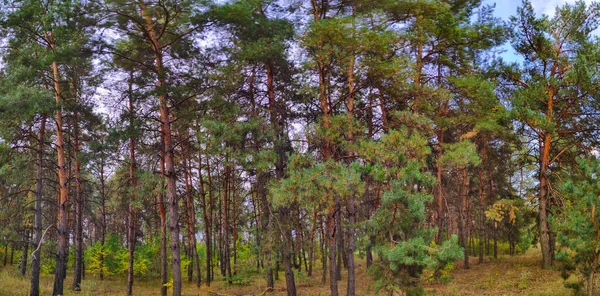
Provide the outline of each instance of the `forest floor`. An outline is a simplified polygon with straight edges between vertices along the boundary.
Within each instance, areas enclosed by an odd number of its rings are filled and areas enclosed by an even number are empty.
[[[484,264],[477,264],[477,257],[471,257],[471,269],[465,270],[461,262],[455,263],[455,269],[452,273],[452,280],[448,283],[434,282],[426,284],[427,295],[571,295],[572,291],[564,287],[564,283],[557,270],[540,270],[540,249],[531,249],[526,254],[515,256],[502,256],[496,260],[486,258]],[[222,281],[211,282],[211,287],[202,286],[198,288],[193,284],[184,282],[184,295],[209,295],[209,292],[215,292],[219,295],[235,296],[240,295],[285,295],[285,284],[284,273],[280,272],[280,280],[276,283],[274,293],[264,293],[266,289],[266,283],[261,276],[257,275],[249,279],[250,283],[242,285],[225,286]],[[88,295],[92,296],[109,295],[124,295],[126,279],[115,277],[101,281],[95,278],[88,278],[82,284],[82,291],[77,293],[70,291],[72,278],[68,276],[65,282],[65,295]],[[23,277],[19,275],[16,266],[0,268],[0,295],[28,295],[29,283],[29,277]],[[317,269],[311,278],[302,273],[296,273],[298,295],[321,296],[329,295],[329,285],[320,285],[321,270]],[[357,260],[356,273],[356,295],[378,295],[375,291],[375,283],[366,273],[366,268],[364,260]],[[160,295],[160,287],[156,281],[140,281],[134,283],[134,295]],[[53,281],[53,275],[43,275],[40,283],[42,295],[50,295]],[[346,281],[339,281],[339,295],[346,295]],[[347,275],[343,274],[344,280]]]

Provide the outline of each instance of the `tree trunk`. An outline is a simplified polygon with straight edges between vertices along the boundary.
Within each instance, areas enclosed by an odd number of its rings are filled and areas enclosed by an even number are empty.
[[[283,228],[282,238],[283,242],[283,248],[282,252],[283,256],[283,260],[285,269],[286,289],[288,296],[294,296],[297,294],[295,284],[294,274],[292,268],[290,253],[292,238],[290,231],[291,226],[289,220],[290,220],[290,209],[280,209],[281,215],[284,221],[288,221],[283,223],[285,225],[279,226]]]
[[[185,174],[184,174],[186,185],[186,203],[188,214],[187,218],[190,239],[188,240],[190,245],[190,256],[192,257],[193,263],[190,269],[188,269],[192,271],[188,273],[190,283],[193,279],[193,269],[196,268],[196,284],[198,288],[201,283],[200,263],[196,245],[197,244],[196,235],[196,222],[195,209],[193,199],[192,191],[191,160],[187,166],[186,164],[189,160],[183,159]],[[188,144],[188,151],[187,155],[191,157],[189,143]]]
[[[346,261],[344,257],[344,243],[343,239],[344,233],[344,229],[342,226],[341,203],[338,201],[335,202],[336,208],[336,215],[335,219],[336,227],[335,237],[337,246],[337,253],[336,276],[336,280],[340,281],[342,279],[341,272],[344,260]]]
[[[4,257],[3,262],[3,266],[6,266],[7,263],[8,249],[9,242],[7,241],[5,246]]]
[[[76,104],[73,116],[74,131],[73,152],[75,160],[75,218],[75,229],[74,233],[75,237],[75,258],[73,284],[72,289],[75,291],[81,291],[81,282],[83,275],[83,208],[80,173],[81,169],[81,164],[79,158],[80,143],[79,142],[79,125],[77,105],[78,100],[77,93],[77,84],[74,78],[71,83]]]
[[[29,229],[25,229],[23,242],[23,246],[21,262],[20,267],[20,272],[22,276],[25,276],[26,272],[28,255],[29,239]]]
[[[203,211],[205,231],[206,241],[205,247],[206,249],[206,278],[207,286],[211,287],[210,286],[211,281],[213,272],[212,269],[212,224],[213,202],[213,197],[211,187],[212,187],[210,171],[210,166],[208,156],[206,159],[207,172],[209,193],[208,192],[209,197],[208,206],[206,203],[206,192],[204,186],[202,175],[201,163],[201,153],[199,150],[198,154],[199,160],[199,182],[200,194],[202,199],[203,205]]]
[[[173,288],[173,296],[180,296],[182,287],[181,268],[181,261],[179,239],[180,234],[179,215],[179,206],[177,194],[175,169],[174,148],[172,139],[171,124],[171,117],[167,101],[168,97],[166,92],[163,88],[166,86],[165,81],[165,73],[163,69],[163,59],[162,50],[159,46],[160,43],[156,35],[154,23],[151,16],[147,12],[144,4],[140,1],[140,7],[141,13],[145,21],[145,30],[153,48],[155,61],[155,69],[157,76],[157,82],[156,86],[159,96],[159,110],[163,136],[163,142],[165,154],[165,170],[167,181],[167,197],[169,206],[170,222],[169,228],[171,233],[172,268]]]
[[[64,281],[64,276],[66,273],[67,247],[68,243],[67,236],[67,212],[69,199],[68,194],[66,167],[63,133],[62,98],[60,82],[60,76],[57,62],[53,60],[52,66],[54,85],[54,89],[57,108],[55,112],[56,128],[56,138],[57,162],[58,184],[59,193],[58,210],[58,241],[56,257],[55,278],[53,288],[53,295],[63,295]],[[50,46],[54,51],[55,47],[52,32],[46,32],[46,39],[50,41]]]
[[[482,264],[484,261],[484,252],[483,247],[485,231],[485,193],[486,195],[485,186],[485,163],[487,155],[487,146],[485,141],[482,146],[481,159],[482,160],[479,174],[480,182],[480,208],[479,217],[480,221],[479,230],[479,264]]]
[[[14,257],[15,243],[16,242],[11,243],[11,247],[10,264],[11,266],[14,265],[14,259],[13,261]]]
[[[331,296],[337,296],[338,294],[337,276],[336,249],[336,214],[336,210],[337,208],[335,204],[331,204],[327,218],[327,231],[329,244],[330,284],[330,290]],[[337,197],[334,199],[337,201]]]
[[[164,198],[163,191],[165,187],[164,185],[165,167],[165,151],[163,146],[161,152],[161,160],[160,164],[161,176],[161,180],[160,184],[161,188],[160,192],[158,195],[158,201],[159,213],[161,228],[161,240],[160,244],[161,262],[161,296],[165,296],[167,295],[168,271],[167,241],[167,231],[166,210],[164,204]],[[161,135],[161,142],[163,141]]]
[[[40,292],[39,286],[40,274],[40,269],[41,255],[40,248],[43,232],[42,220],[43,184],[43,156],[45,131],[47,116],[42,113],[41,118],[38,140],[36,179],[36,193],[34,219],[34,251],[32,255],[32,268],[31,279],[30,296],[39,296]]]
[[[101,233],[101,243],[100,266],[100,280],[103,281],[104,279],[104,274],[103,270],[104,264],[104,249],[106,230],[106,202],[105,186],[104,169],[105,163],[104,152],[102,152],[101,166],[100,171],[100,183],[101,205],[102,223],[101,228],[102,226]]]
[[[319,223],[321,230],[321,237],[320,241],[322,266],[322,279],[321,284],[324,285],[326,284],[327,272],[328,272],[327,265],[328,260],[327,245],[328,240],[327,237],[326,233],[326,229],[323,222],[323,216],[320,216]]]
[[[136,179],[135,172],[136,168],[135,151],[134,126],[135,111],[133,101],[133,78],[134,73],[130,70],[128,83],[129,115],[129,172],[130,194],[130,198],[128,212],[129,217],[128,238],[128,252],[129,256],[128,260],[127,283],[127,294],[128,296],[132,295],[134,276],[134,258],[136,239],[136,210],[134,205],[136,198],[135,194],[136,192]]]
[[[497,259],[498,255],[497,242],[497,222],[495,222],[495,224],[493,236],[493,255],[494,259]]]
[[[551,135],[550,133],[546,133],[542,147],[542,151],[539,175],[540,192],[539,195],[539,216],[538,223],[540,235],[540,242],[542,253],[542,269],[550,269],[552,266],[552,256],[550,242],[550,229],[548,219],[549,208],[548,193],[548,182],[547,171],[549,158]]]
[[[354,200],[354,196],[352,193],[349,198],[348,205],[349,220],[351,224],[348,228],[348,234],[349,232],[348,241],[348,252],[347,256],[348,264],[348,277],[347,296],[355,296],[355,284],[354,261],[355,239],[354,227],[356,226],[356,208]]]
[[[224,241],[223,239],[224,267],[225,275],[229,284],[231,284],[232,273],[231,272],[230,250],[229,231],[230,226],[229,223],[229,205],[230,201],[229,199],[230,191],[230,186],[231,168],[228,164],[225,169],[224,195],[223,196],[223,210],[224,214],[223,217],[224,221],[223,224],[224,232],[223,230]]]
[[[468,206],[469,182],[467,174],[467,168],[462,169],[463,174],[462,179],[463,183],[462,188],[461,217],[461,227],[463,247],[464,263],[464,269],[470,269],[469,260],[469,244],[468,237],[469,239],[468,222],[468,214],[467,216]]]

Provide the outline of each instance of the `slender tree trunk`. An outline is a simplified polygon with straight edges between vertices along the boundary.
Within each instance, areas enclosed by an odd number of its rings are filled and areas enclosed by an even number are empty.
[[[233,212],[231,216],[232,216],[232,243],[233,249],[232,247],[233,259],[233,266],[232,270],[234,275],[237,275],[237,251],[238,229],[238,223],[237,219],[238,215],[238,205],[237,201],[235,184],[236,184],[235,175],[232,174],[232,180],[230,184],[231,188],[231,207]]]
[[[55,278],[53,288],[53,295],[62,295],[64,286],[64,276],[66,273],[67,247],[68,243],[67,236],[68,227],[67,222],[67,212],[69,199],[68,196],[68,190],[65,155],[63,135],[62,97],[60,82],[61,77],[59,71],[57,62],[53,60],[52,66],[54,85],[54,89],[57,108],[55,112],[56,128],[56,139],[57,163],[59,198],[58,207],[58,243],[56,257]],[[50,41],[50,46],[54,51],[55,47],[52,32],[46,32],[46,39]]]
[[[462,169],[463,174],[462,179],[463,183],[462,188],[461,217],[461,225],[463,246],[464,258],[464,269],[470,269],[469,260],[469,237],[468,214],[467,215],[468,207],[469,182],[467,174],[467,168]]]
[[[189,161],[189,165],[185,165],[189,160],[183,159],[184,164],[186,188],[186,203],[188,214],[187,218],[190,239],[188,240],[190,245],[190,256],[192,257],[193,263],[190,269],[191,272],[188,271],[188,280],[191,282],[193,279],[193,269],[196,268],[196,284],[198,288],[201,284],[201,280],[200,265],[199,258],[196,246],[197,242],[195,234],[196,234],[196,228],[195,226],[196,222],[195,209],[193,200],[192,189],[192,185],[191,161]],[[190,148],[188,142],[188,154],[190,157]]]
[[[133,92],[133,71],[130,71],[128,83],[129,115],[129,172],[130,194],[130,198],[128,212],[129,217],[128,238],[128,252],[129,256],[128,260],[127,283],[127,296],[133,295],[134,269],[134,257],[136,241],[136,211],[135,207],[136,193],[136,179],[135,172],[136,168],[135,149],[134,129],[135,129],[134,121],[135,115]]]
[[[20,267],[20,272],[22,276],[25,276],[26,272],[27,264],[28,260],[28,250],[30,237],[29,229],[25,229],[24,234],[22,255]]]
[[[309,242],[308,261],[308,265],[307,274],[310,278],[312,275],[314,256],[314,242],[317,223],[317,218],[318,212],[316,208],[313,212],[313,221],[310,232]]]
[[[179,241],[180,230],[179,219],[179,206],[176,188],[174,149],[172,138],[171,125],[171,117],[167,101],[167,94],[165,90],[165,73],[163,67],[163,56],[159,41],[155,31],[154,22],[146,9],[145,5],[140,0],[140,9],[145,21],[145,30],[153,48],[155,61],[155,68],[157,76],[157,81],[156,88],[159,94],[159,110],[161,123],[163,134],[163,142],[165,154],[165,170],[167,181],[167,197],[169,206],[170,222],[172,262],[173,296],[180,296],[182,287],[180,246]]]
[[[165,296],[167,295],[168,271],[167,241],[167,230],[166,211],[164,203],[164,198],[163,191],[165,187],[164,181],[165,171],[165,151],[163,146],[161,152],[161,159],[160,163],[161,173],[161,178],[160,185],[161,189],[158,195],[158,202],[159,214],[161,226],[161,240],[160,244],[161,262],[161,296]],[[161,135],[161,142],[163,141]]]
[[[442,243],[444,231],[444,198],[442,184],[442,173],[443,169],[442,165],[441,158],[443,154],[442,146],[443,140],[443,131],[438,129],[437,134],[438,141],[440,144],[437,151],[437,155],[436,176],[437,180],[436,187],[436,219],[437,217],[436,225],[438,229],[438,232],[436,236],[436,242],[438,245]]]
[[[331,205],[329,211],[327,218],[327,231],[329,244],[330,284],[330,290],[331,296],[337,296],[338,294],[337,276],[336,249],[336,232],[339,233],[336,228],[336,217],[337,213],[336,211],[337,207],[336,206],[337,202]],[[334,199],[337,201],[337,197]]]
[[[588,288],[587,286],[587,292],[588,296],[592,296],[595,295],[594,290],[595,283],[596,269],[593,268],[591,269],[587,279]],[[592,266],[595,267],[598,265],[598,253],[595,252],[593,257]],[[598,236],[600,239],[600,231],[596,231],[598,232]],[[594,217],[591,219],[595,219]]]
[[[3,266],[6,266],[7,263],[8,249],[9,242],[6,242],[5,249],[4,253]]]
[[[344,233],[344,229],[342,225],[341,204],[337,199],[335,203],[336,205],[336,215],[335,219],[336,227],[336,233],[337,255],[336,274],[336,278],[339,282],[342,279],[341,272],[343,264],[346,261],[344,257],[344,243],[343,239]]]
[[[102,155],[100,174],[100,183],[101,205],[102,223],[101,228],[102,226],[101,233],[101,243],[100,266],[100,280],[103,281],[104,279],[104,271],[103,273],[104,265],[104,249],[106,230],[106,204],[105,183],[104,170],[105,162],[104,151]]]
[[[199,182],[200,194],[202,199],[203,205],[203,213],[205,230],[206,242],[205,246],[206,250],[206,274],[207,272],[206,278],[207,286],[210,287],[210,283],[212,279],[212,222],[213,200],[212,192],[211,188],[210,169],[209,160],[207,156],[206,161],[209,186],[209,200],[207,205],[206,200],[206,193],[202,176],[201,159],[201,153],[199,150],[198,154],[199,160]]]
[[[493,255],[494,259],[497,259],[498,252],[497,245],[497,222],[495,222],[494,230],[493,235]]]
[[[354,262],[355,240],[354,228],[356,224],[356,208],[353,194],[351,194],[349,198],[348,205],[349,219],[351,224],[348,228],[349,235],[348,244],[348,276],[348,280],[347,295],[351,296],[355,295],[355,281]]]
[[[295,280],[291,262],[290,253],[292,238],[290,231],[291,226],[290,223],[290,208],[280,209],[281,216],[285,222],[283,222],[281,226],[283,231],[282,235],[283,245],[282,252],[285,271],[286,286],[287,296],[295,296],[297,293],[295,285]]]
[[[540,237],[540,242],[542,253],[542,269],[548,269],[552,268],[554,254],[553,253],[550,224],[549,226],[548,216],[550,211],[549,195],[548,168],[550,164],[550,153],[552,142],[552,134],[547,130],[539,140],[540,151],[539,166],[539,173],[538,175],[540,187],[539,198],[539,211],[538,222]],[[546,118],[550,124],[552,123],[554,116],[554,107],[553,109],[555,90],[551,84],[548,90]],[[556,66],[556,63],[551,70],[554,74]]]
[[[32,255],[32,268],[31,281],[30,296],[39,296],[40,294],[39,282],[40,278],[40,271],[41,253],[39,247],[41,243],[43,233],[42,228],[42,220],[43,184],[43,158],[44,142],[46,127],[46,122],[47,118],[46,114],[42,114],[41,117],[38,140],[36,179],[36,194],[34,220],[34,251]]]
[[[328,260],[327,245],[327,241],[328,241],[326,233],[326,228],[323,222],[323,216],[320,216],[319,223],[321,237],[320,242],[322,266],[322,279],[321,284],[324,285],[326,284],[327,272],[328,272],[327,265]]]
[[[552,258],[550,242],[550,229],[548,219],[549,206],[548,195],[548,183],[547,170],[549,158],[549,153],[551,137],[550,133],[547,133],[545,137],[542,151],[539,175],[540,192],[539,195],[539,218],[538,220],[540,236],[540,242],[542,253],[542,268],[549,269],[552,267]]]
[[[14,265],[14,260],[13,262],[14,257],[15,243],[14,241],[12,244],[11,242],[11,247],[10,264],[11,266]]]
[[[230,194],[229,189],[231,173],[231,168],[228,164],[225,169],[225,176],[223,201],[223,211],[224,213],[223,217],[224,221],[223,224],[224,232],[223,230],[224,242],[223,246],[224,260],[224,267],[225,275],[227,278],[227,283],[231,284],[232,273],[231,272],[230,249],[229,232],[230,225],[229,224],[230,215],[229,208],[230,199],[229,196]]]
[[[484,250],[483,242],[484,244],[485,226],[484,228],[485,222],[485,193],[486,195],[485,186],[485,163],[487,155],[487,144],[484,142],[482,146],[481,158],[482,160],[479,174],[480,182],[480,210],[479,214],[480,218],[479,241],[479,262],[481,265],[484,261]]]
[[[355,229],[357,220],[356,217],[356,212],[355,197],[353,193],[349,195],[347,206],[350,225],[347,230],[348,234],[348,249],[344,257],[345,258],[348,271],[347,294],[349,296],[355,296],[355,270],[354,262],[355,240]],[[347,74],[348,80],[348,90],[349,94],[347,107],[349,116],[354,117],[354,103],[355,95],[354,74],[355,54],[351,55]],[[356,8],[356,1],[353,1],[352,14],[354,15]],[[351,134],[348,139],[353,142],[353,135]],[[353,26],[353,33],[356,28],[353,20],[352,28]],[[343,232],[341,232],[339,236],[343,236]],[[337,214],[341,216],[341,211]]]
[[[80,287],[83,274],[83,205],[81,187],[80,169],[81,164],[79,158],[80,143],[79,142],[79,132],[78,103],[77,81],[73,78],[72,83],[73,94],[76,104],[73,116],[74,130],[73,152],[75,160],[75,222],[75,232],[74,230],[75,238],[75,266],[72,289],[75,291],[80,291],[82,287]]]

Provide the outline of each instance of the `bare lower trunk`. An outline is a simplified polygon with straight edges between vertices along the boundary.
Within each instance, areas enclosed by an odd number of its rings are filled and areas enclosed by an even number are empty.
[[[41,114],[41,118],[38,142],[37,160],[36,177],[36,192],[35,209],[34,220],[35,218],[34,227],[34,251],[32,255],[32,266],[31,281],[30,296],[39,296],[40,292],[39,285],[41,254],[39,247],[40,246],[43,233],[42,228],[42,211],[43,189],[43,155],[45,132],[46,120],[47,118],[45,114]]]
[[[290,246],[292,239],[291,234],[289,228],[291,228],[288,221],[283,227],[282,225],[284,233],[282,233],[283,247],[282,251],[285,270],[286,287],[287,295],[290,296],[296,296],[296,291],[294,275],[292,268],[291,260],[290,255]],[[290,216],[289,213],[289,209],[285,209],[279,212],[287,212],[282,216],[284,220],[289,220]]]
[[[167,231],[166,210],[164,204],[164,196],[162,192],[164,188],[164,179],[160,181],[161,187],[161,191],[158,195],[158,202],[160,222],[161,236],[160,248],[161,260],[161,296],[166,296],[167,294],[168,272],[167,240]],[[161,176],[165,177],[164,176],[165,172],[165,157],[164,148],[161,151]]]
[[[211,282],[212,276],[212,216],[213,204],[212,191],[210,191],[210,169],[208,157],[206,160],[208,173],[209,191],[209,199],[207,205],[206,196],[206,192],[205,192],[201,166],[202,162],[201,151],[198,152],[199,164],[198,170],[199,174],[199,188],[202,202],[203,206],[203,214],[205,231],[206,263],[206,282],[209,287]]]
[[[163,133],[163,144],[165,155],[165,176],[167,179],[167,199],[170,217],[169,227],[171,234],[171,246],[172,260],[173,296],[180,296],[182,287],[180,246],[179,241],[180,232],[179,217],[179,201],[177,195],[174,152],[174,147],[172,139],[171,122],[171,116],[167,101],[168,99],[167,94],[163,88],[167,86],[165,82],[165,72],[163,68],[163,56],[162,49],[159,48],[160,40],[155,31],[156,29],[155,24],[144,3],[140,0],[139,4],[141,14],[145,20],[144,27],[149,43],[152,45],[155,62],[155,69],[157,77],[156,88],[159,93],[159,109],[161,125],[161,129]]]
[[[538,220],[540,236],[540,242],[542,253],[542,268],[547,269],[552,268],[552,258],[550,242],[550,230],[548,220],[547,178],[544,176],[540,178],[540,184],[539,207]]]
[[[468,214],[467,215],[468,209],[468,192],[469,182],[467,174],[467,169],[463,167],[463,187],[462,191],[461,214],[461,230],[463,246],[464,268],[466,269],[470,269],[469,258],[469,246],[468,241],[469,237]]]
[[[485,166],[487,154],[487,144],[484,142],[482,146],[481,158],[482,160],[479,174],[480,182],[480,206],[479,217],[480,221],[479,230],[479,262],[481,265],[484,261],[483,243],[484,239],[485,225],[485,197],[486,193],[485,188],[486,188],[485,183],[485,171],[486,167]]]
[[[127,294],[128,296],[132,295],[134,276],[134,258],[136,243],[136,210],[134,205],[136,198],[135,194],[136,192],[136,185],[135,172],[136,168],[135,149],[135,140],[133,137],[135,111],[133,103],[133,72],[130,70],[128,83],[129,89],[128,88],[129,108],[129,127],[130,131],[129,142],[129,170],[130,196],[129,207],[128,212],[129,216],[128,239],[128,252],[129,254],[127,278]]]
[[[79,130],[78,113],[75,109],[73,118],[74,124],[74,133],[73,150],[75,161],[75,218],[74,216],[75,222],[75,258],[73,282],[72,287],[74,291],[81,291],[81,287],[80,287],[83,275],[83,205],[81,187],[80,170],[81,172],[79,156]],[[77,98],[76,91],[76,83],[73,81],[73,89],[75,94],[75,98]]]
[[[327,266],[328,258],[327,247],[328,239],[326,233],[327,232],[326,228],[323,224],[323,217],[322,215],[320,221],[319,219],[319,223],[321,230],[321,237],[320,244],[322,256],[321,255],[322,265],[322,275],[321,284],[324,285],[326,284],[327,274],[328,270]]]
[[[335,219],[337,206],[333,205],[330,208],[327,218],[327,230],[329,245],[329,260],[330,268],[329,266],[330,274],[330,290],[331,296],[337,296],[338,294],[337,276],[336,249],[336,223]]]
[[[596,294],[594,294],[594,289],[596,272],[595,268],[597,267],[598,263],[598,255],[596,252],[593,257],[594,257],[593,261],[592,262],[592,269],[589,274],[587,280],[587,284],[588,284],[587,288],[587,292],[588,296],[592,296]],[[600,239],[600,231],[598,231],[598,236]]]
[[[26,229],[24,234],[22,255],[20,267],[20,272],[22,276],[25,276],[26,272],[28,257],[29,237],[29,229]]]
[[[355,245],[354,228],[356,225],[356,211],[354,201],[354,196],[351,194],[348,203],[348,211],[350,223],[352,223],[348,229],[348,252],[347,256],[348,266],[348,277],[347,296],[355,296],[355,284],[354,261],[354,251]]]
[[[53,288],[53,295],[62,295],[64,286],[64,276],[66,272],[67,248],[68,244],[67,235],[68,227],[67,222],[68,192],[65,155],[63,135],[62,97],[60,85],[60,76],[57,62],[55,60],[52,65],[56,103],[58,107],[55,112],[56,128],[57,172],[58,170],[58,189],[59,193],[58,208],[58,243],[56,257],[55,278]],[[46,33],[47,39],[52,41],[50,46],[54,49],[52,32]]]

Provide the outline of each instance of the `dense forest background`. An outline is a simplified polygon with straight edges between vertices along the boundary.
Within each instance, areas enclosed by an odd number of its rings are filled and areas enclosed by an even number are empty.
[[[540,268],[556,268],[579,279],[573,287],[593,295],[600,265],[600,161],[596,158],[600,132],[600,42],[593,34],[600,22],[600,5],[581,2],[557,7],[553,16],[536,15],[529,1],[523,1],[508,22],[494,17],[494,8],[477,0],[239,0],[212,2],[208,0],[4,0],[0,6],[0,211],[0,261],[20,264],[19,272],[31,278],[30,295],[40,294],[40,275],[54,275],[53,295],[80,290],[84,278],[118,277],[127,282],[127,295],[135,294],[135,281],[150,279],[161,283],[161,294],[182,295],[182,281],[194,282],[198,287],[220,280],[232,285],[258,275],[272,288],[275,281],[285,281],[287,295],[296,295],[296,277],[313,277],[316,269],[332,295],[338,295],[338,281],[345,269],[347,296],[356,294],[355,257],[363,260],[380,293],[420,295],[424,278],[448,278],[456,260],[464,259],[463,268],[469,268],[469,256],[477,256],[480,263],[503,252],[514,256],[533,246],[541,249]],[[519,62],[502,60],[502,52],[511,45]],[[73,274],[73,282],[65,283],[66,273]]]

